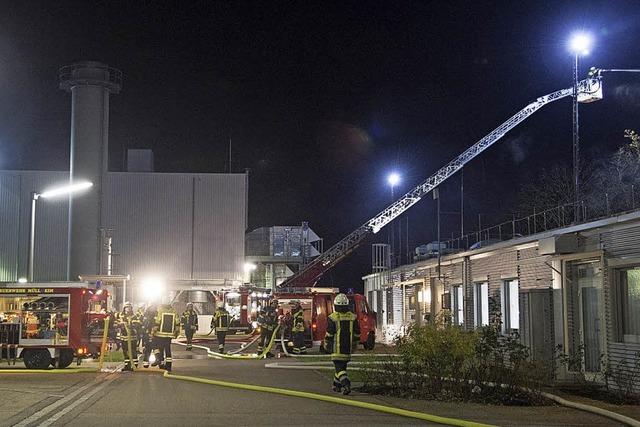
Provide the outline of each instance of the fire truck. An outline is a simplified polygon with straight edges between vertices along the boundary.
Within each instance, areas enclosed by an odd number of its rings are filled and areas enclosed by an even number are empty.
[[[89,288],[86,284],[66,284],[39,284],[35,287],[23,286],[9,286],[0,288],[0,358],[10,361],[21,358],[28,369],[44,369],[50,366],[61,368],[69,367],[74,359],[80,360],[87,355],[99,353],[101,339],[96,330],[91,328],[91,324],[101,323],[106,316],[108,294],[106,290]]]
[[[326,333],[328,316],[333,312],[333,300],[339,292],[338,288],[282,288],[272,294],[270,290],[248,286],[244,286],[234,290],[223,292],[225,305],[234,318],[231,329],[236,331],[241,330],[250,331],[257,328],[257,319],[260,309],[265,305],[269,304],[271,297],[279,300],[279,313],[285,320],[284,324],[287,325],[287,320],[290,313],[289,303],[293,300],[300,300],[305,316],[305,323],[308,327],[306,340],[310,347],[321,343]],[[363,295],[352,293],[348,295],[351,305],[351,309],[357,316],[361,331],[361,343],[365,349],[374,349],[375,342],[376,313],[372,311]],[[288,337],[289,332],[288,327],[286,333]]]

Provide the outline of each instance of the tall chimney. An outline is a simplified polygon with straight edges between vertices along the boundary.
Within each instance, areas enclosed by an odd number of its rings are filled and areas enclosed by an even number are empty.
[[[72,104],[70,150],[70,182],[91,181],[94,185],[90,191],[69,199],[69,215],[67,267],[67,280],[77,280],[79,275],[99,274],[101,242],[100,238],[102,193],[105,175],[108,169],[108,147],[109,97],[111,93],[119,94],[122,83],[122,72],[97,62],[84,61],[63,67],[59,71],[59,88],[71,93]]]

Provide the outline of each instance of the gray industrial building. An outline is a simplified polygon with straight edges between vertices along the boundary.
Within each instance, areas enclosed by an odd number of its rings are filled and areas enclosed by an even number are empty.
[[[300,225],[292,226],[281,226],[261,227],[246,233],[246,253],[247,269],[245,277],[245,282],[265,288],[274,289],[289,277],[297,272],[313,259],[321,254],[323,250],[323,240],[309,227],[308,223],[304,222]]]
[[[130,285],[150,275],[168,283],[236,285],[243,283],[244,237],[247,226],[247,205],[248,183],[247,174],[152,173],[153,158],[147,153],[138,151],[131,153],[130,167],[138,172],[111,172],[107,170],[109,103],[110,95],[120,93],[122,73],[101,63],[82,62],[60,69],[60,88],[71,93],[72,106],[71,129],[71,171],[0,171],[0,282],[14,282],[27,275],[28,267],[32,192],[40,193],[50,188],[86,180],[93,182],[93,187],[77,195],[38,200],[36,207],[34,266],[34,281],[60,281],[103,276],[130,277]]]

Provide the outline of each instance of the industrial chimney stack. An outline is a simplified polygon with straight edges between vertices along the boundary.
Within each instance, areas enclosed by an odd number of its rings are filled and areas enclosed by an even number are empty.
[[[79,275],[99,274],[101,245],[100,236],[103,184],[108,164],[109,95],[120,93],[122,82],[122,72],[97,62],[82,61],[59,69],[59,88],[71,93],[72,104],[70,150],[70,182],[87,181],[93,182],[94,186],[90,192],[75,197],[71,196],[69,203],[69,226],[67,266],[67,280],[77,280]]]

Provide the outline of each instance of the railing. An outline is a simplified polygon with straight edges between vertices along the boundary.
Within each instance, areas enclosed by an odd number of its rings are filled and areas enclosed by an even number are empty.
[[[103,85],[107,87],[114,93],[118,93],[122,87],[123,75],[122,71],[97,62],[80,62],[74,64],[61,67],[58,72],[59,84],[62,89],[68,89],[75,84],[79,82],[90,82]]]
[[[608,193],[601,194],[601,197],[595,197],[575,203],[570,203],[558,206],[538,212],[534,209],[533,214],[519,218],[513,216],[511,220],[486,228],[441,242],[446,245],[447,251],[465,250],[479,248],[505,240],[527,236],[568,226],[592,221],[636,210],[636,199],[632,185],[629,192],[612,196]]]

